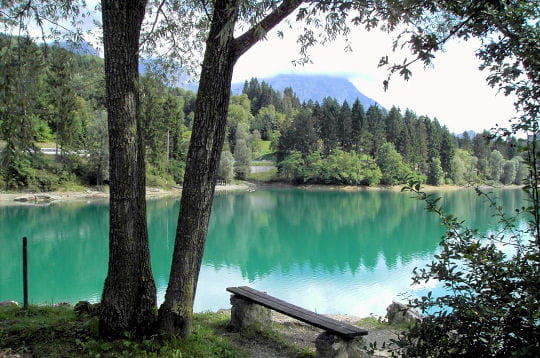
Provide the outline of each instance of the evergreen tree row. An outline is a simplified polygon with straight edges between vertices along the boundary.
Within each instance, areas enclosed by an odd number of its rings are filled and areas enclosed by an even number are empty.
[[[407,177],[414,176],[430,184],[481,182],[520,183],[527,170],[516,150],[517,139],[490,140],[487,132],[476,136],[466,132],[456,137],[435,120],[393,107],[388,111],[376,105],[364,109],[358,100],[351,104],[326,97],[321,103],[313,102],[302,103],[290,87],[281,92],[254,78],[245,82],[242,94],[232,97],[229,107],[227,137],[218,175],[225,182],[233,178],[246,179],[250,173],[251,161],[260,157],[270,142],[279,170],[279,179],[301,183],[351,184],[355,185],[402,184]],[[39,46],[28,39],[0,35],[0,162],[0,186],[10,189],[25,188],[50,191],[69,182],[87,185],[100,185],[108,180],[108,153],[107,120],[104,105],[104,83],[103,60],[96,56],[77,54],[57,46]],[[148,185],[182,183],[196,96],[193,92],[167,86],[158,76],[148,73],[141,77],[141,113],[146,151]],[[56,156],[44,156],[38,146],[56,146]]]
[[[0,187],[11,189],[53,190],[67,183],[90,185],[100,185],[108,180],[108,154],[107,117],[104,105],[105,86],[103,60],[97,56],[77,54],[58,46],[39,46],[27,38],[0,35],[0,180]],[[186,153],[190,135],[189,129],[193,116],[195,93],[177,88],[169,88],[153,76],[141,76],[142,95],[140,99],[147,152],[147,176],[150,185],[181,183]],[[54,146],[56,150],[54,157],[42,154],[39,148]]]
[[[277,152],[277,160],[280,173],[283,178],[299,183],[351,184],[374,185],[378,184],[391,185],[403,183],[411,176],[433,185],[487,182],[519,185],[526,174],[526,168],[516,150],[517,139],[511,138],[507,141],[491,139],[487,131],[471,137],[467,131],[457,136],[452,134],[435,119],[417,115],[408,108],[403,114],[399,108],[393,107],[388,111],[375,105],[365,110],[357,99],[351,106],[345,101],[341,104],[332,98],[325,98],[322,103],[310,102],[300,104],[291,88],[287,88],[282,95],[264,82],[260,83],[256,78],[244,83],[243,95],[247,96],[244,106],[250,109],[251,117],[246,117],[246,125],[250,123],[251,133],[259,131],[264,139],[271,140]],[[280,113],[276,108],[284,108],[284,103],[288,104],[286,113]],[[249,99],[252,106],[246,106]]]

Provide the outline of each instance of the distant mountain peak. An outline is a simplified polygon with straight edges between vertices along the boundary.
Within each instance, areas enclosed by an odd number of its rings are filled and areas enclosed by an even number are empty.
[[[370,106],[378,103],[362,93],[346,78],[332,75],[320,74],[279,74],[270,78],[258,78],[259,82],[265,82],[270,85],[273,89],[282,92],[286,87],[291,87],[301,101],[307,101],[311,100],[321,102],[326,97],[331,97],[336,99],[341,103],[346,100],[350,106],[358,98],[366,110]],[[242,92],[243,87],[243,83],[235,83],[232,87],[234,95]]]
[[[78,43],[66,41],[59,42],[55,42],[52,44],[65,49],[79,55],[88,55],[99,56],[99,52],[89,43],[83,40]]]

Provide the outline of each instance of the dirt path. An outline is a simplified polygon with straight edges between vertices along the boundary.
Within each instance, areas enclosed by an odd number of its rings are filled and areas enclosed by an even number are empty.
[[[252,332],[245,334],[226,332],[224,334],[231,337],[241,347],[249,353],[250,357],[255,358],[275,358],[307,356],[314,356],[315,350],[315,341],[317,336],[324,331],[318,328],[273,311],[272,310],[273,330],[278,333],[275,337],[273,336],[268,337],[268,333],[262,333]],[[373,357],[377,358],[390,357],[391,353],[381,348],[383,343],[390,344],[392,338],[396,338],[398,331],[395,330],[382,328],[367,324],[360,327],[369,331],[369,334],[365,337],[366,345],[375,342],[380,349],[376,350]],[[361,320],[358,317],[346,315],[329,315],[327,316],[351,324],[355,324]],[[231,310],[222,310],[228,312]]]

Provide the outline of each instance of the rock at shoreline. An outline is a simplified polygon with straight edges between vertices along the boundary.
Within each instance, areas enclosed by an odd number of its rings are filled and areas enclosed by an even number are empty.
[[[387,308],[387,315],[388,323],[393,324],[398,324],[404,322],[408,323],[412,323],[417,322],[422,320],[422,316],[419,312],[407,305],[397,302],[393,301]]]
[[[13,200],[17,202],[51,202],[59,199],[57,197],[49,194],[45,194],[41,193],[43,194],[34,194],[22,195],[14,198]]]
[[[55,196],[48,194],[35,194],[35,200],[38,202],[49,202],[54,201],[59,199]]]
[[[344,340],[327,332],[323,332],[316,338],[315,343],[318,357],[325,358],[366,358],[370,357],[366,350],[364,349],[365,343],[362,337],[357,337],[351,340]]]
[[[74,307],[73,309],[77,316],[82,316],[80,315],[86,314],[90,316],[95,316],[99,315],[100,305],[99,303],[93,304],[92,304],[88,301],[79,301]]]
[[[259,328],[265,327],[267,328],[271,326],[272,319],[271,310],[265,307],[235,295],[231,295],[230,301],[232,306],[231,311],[231,320],[229,326],[230,329],[234,331],[240,331],[253,326]]]
[[[24,195],[16,197],[13,200],[17,202],[34,202],[35,200],[35,196],[33,195]]]
[[[18,307],[20,305],[17,302],[9,300],[5,301],[0,302],[0,307],[14,306]]]

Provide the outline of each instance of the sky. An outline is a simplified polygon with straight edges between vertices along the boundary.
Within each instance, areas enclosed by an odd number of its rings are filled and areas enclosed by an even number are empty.
[[[266,78],[279,74],[322,74],[333,75],[349,79],[361,92],[386,108],[391,108],[394,104],[404,111],[407,107],[417,114],[436,118],[452,132],[461,133],[466,130],[478,132],[498,126],[507,127],[509,121],[515,114],[512,99],[504,96],[488,86],[485,80],[488,74],[478,70],[479,62],[474,53],[480,43],[474,39],[468,42],[454,41],[447,45],[444,53],[437,54],[433,67],[424,69],[420,63],[412,67],[413,75],[409,81],[405,81],[397,75],[392,78],[389,89],[384,91],[382,82],[387,78],[386,69],[377,67],[380,58],[385,55],[391,55],[391,36],[378,30],[367,31],[353,27],[349,41],[353,52],[345,51],[346,42],[341,38],[332,43],[314,47],[309,51],[313,63],[302,66],[293,66],[293,61],[299,58],[299,47],[296,42],[298,30],[294,28],[294,20],[290,26],[284,22],[268,34],[266,40],[259,42],[239,59],[235,67],[233,83],[242,82],[253,77]],[[397,62],[402,62],[407,53],[395,54]],[[88,0],[89,9],[95,7],[97,0]],[[276,34],[279,29],[285,36],[281,40]],[[94,19],[100,19],[100,15],[94,11]],[[86,19],[87,26],[91,26],[92,20]],[[95,37],[89,41],[95,44]]]
[[[387,76],[386,69],[377,67],[380,58],[385,55],[391,55],[391,38],[388,34],[374,30],[370,32],[358,29],[351,37],[352,52],[345,52],[345,41],[341,39],[333,43],[313,48],[311,52],[312,64],[301,66],[294,66],[291,62],[299,57],[298,47],[294,33],[286,33],[284,39],[278,38],[274,31],[268,34],[266,41],[259,42],[242,57],[236,65],[232,82],[242,82],[253,77],[266,78],[279,74],[325,74],[348,78],[361,92],[388,109],[395,105],[404,110],[409,108],[419,115],[427,115],[436,119],[455,133],[461,133],[466,130],[482,131],[499,125],[508,127],[508,120],[515,115],[512,99],[488,86],[485,79],[489,73],[478,70],[480,62],[474,54],[480,43],[476,41],[454,41],[448,44],[444,52],[437,55],[432,68],[424,69],[421,63],[412,68],[413,76],[408,82],[396,75],[391,80],[389,89],[385,92],[382,84]],[[396,59],[402,58],[407,54],[398,54]]]

